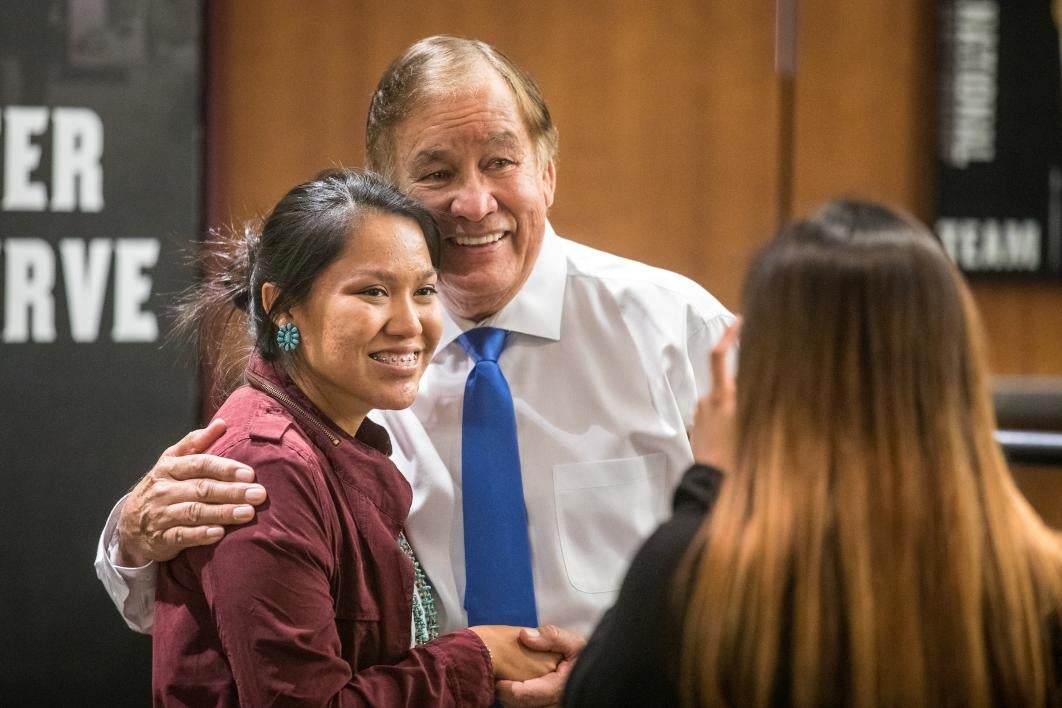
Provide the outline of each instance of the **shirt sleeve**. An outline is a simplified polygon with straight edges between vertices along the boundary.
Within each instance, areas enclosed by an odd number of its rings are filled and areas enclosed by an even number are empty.
[[[94,564],[97,576],[117,609],[129,627],[138,632],[151,633],[154,617],[154,601],[157,571],[157,566],[152,561],[141,567],[125,567],[117,564],[118,543],[117,522],[127,495],[119,500],[111,511],[100,537]]]
[[[241,705],[344,705],[433,706],[488,705],[493,691],[492,673],[486,649],[471,631],[447,636],[425,646],[412,649],[394,664],[373,666],[355,673],[343,654],[331,589],[334,566],[334,521],[327,511],[331,502],[314,472],[297,459],[253,459],[257,478],[270,492],[252,523],[229,532],[216,546],[189,549],[163,570],[154,650],[181,660],[180,642],[190,642],[189,637],[171,639],[179,644],[167,647],[170,616],[183,612],[185,593],[200,587],[233,677]]]

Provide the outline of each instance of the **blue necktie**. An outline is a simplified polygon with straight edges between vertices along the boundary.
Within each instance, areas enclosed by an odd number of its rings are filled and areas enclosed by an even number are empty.
[[[510,332],[499,328],[482,327],[465,332],[458,340],[475,362],[466,382],[462,423],[462,487],[466,580],[464,604],[470,625],[501,624],[533,627],[538,625],[532,574],[526,510],[523,493],[512,394],[497,361]]]

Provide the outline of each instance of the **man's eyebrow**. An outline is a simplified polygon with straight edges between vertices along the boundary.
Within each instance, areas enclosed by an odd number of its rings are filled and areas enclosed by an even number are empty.
[[[440,148],[428,148],[417,153],[414,157],[410,164],[410,169],[415,172],[421,170],[427,165],[434,162],[439,161],[444,157],[444,151]]]
[[[492,147],[499,147],[513,149],[518,149],[522,146],[519,138],[516,134],[510,131],[502,131],[504,132],[494,133],[488,137],[487,144]]]
[[[430,147],[422,150],[415,155],[409,164],[409,170],[414,173],[418,172],[426,168],[429,164],[440,161],[445,161],[449,153],[444,148],[438,147]],[[519,136],[513,132],[507,130],[490,134],[486,140],[486,145],[493,149],[500,149],[521,150],[522,146]]]

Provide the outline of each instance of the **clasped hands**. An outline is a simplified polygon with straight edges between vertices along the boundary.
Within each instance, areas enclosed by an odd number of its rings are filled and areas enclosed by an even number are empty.
[[[490,649],[494,661],[497,699],[508,708],[545,708],[559,705],[562,691],[575,660],[585,644],[584,637],[547,623],[535,629],[504,626],[479,626],[471,628]]]

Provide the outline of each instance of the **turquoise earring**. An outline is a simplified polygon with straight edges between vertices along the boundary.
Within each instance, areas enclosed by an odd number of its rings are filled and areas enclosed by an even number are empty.
[[[281,326],[277,331],[276,340],[278,346],[285,352],[290,352],[296,349],[300,343],[300,335],[298,327],[294,324],[289,322]]]

